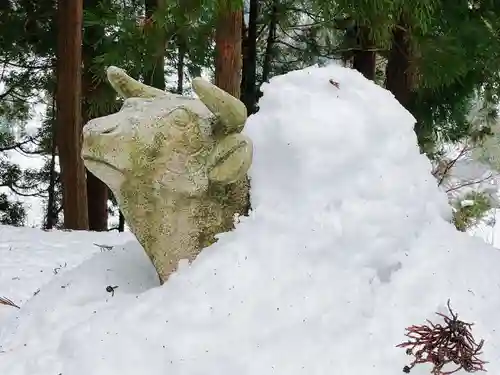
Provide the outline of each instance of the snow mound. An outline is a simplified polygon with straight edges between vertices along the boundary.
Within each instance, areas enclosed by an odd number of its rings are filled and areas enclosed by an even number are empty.
[[[409,358],[394,345],[404,341],[404,327],[434,319],[434,311],[444,311],[448,298],[462,319],[475,322],[474,335],[485,340],[484,355],[489,373],[500,373],[500,273],[500,252],[478,239],[456,231],[447,221],[452,214],[445,194],[438,190],[428,160],[419,153],[413,128],[414,118],[386,91],[352,70],[333,65],[321,68],[314,67],[276,77],[265,87],[259,113],[250,117],[244,132],[255,141],[254,163],[251,169],[252,216],[242,219],[233,232],[221,234],[217,243],[203,251],[192,265],[183,265],[164,286],[155,287],[150,264],[131,245],[100,254],[57,279],[20,311],[0,334],[0,373],[16,375],[115,375],[159,374],[206,375],[235,374],[247,375],[346,374],[399,375]],[[102,288],[118,280],[115,297],[105,294]],[[416,374],[429,374],[428,366],[411,370]],[[55,283],[77,281],[64,290]],[[117,268],[112,278],[106,276],[109,267]],[[75,298],[62,297],[73,292]]]

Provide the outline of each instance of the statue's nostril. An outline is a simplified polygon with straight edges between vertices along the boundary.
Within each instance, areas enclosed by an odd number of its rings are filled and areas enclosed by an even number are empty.
[[[100,135],[109,134],[116,130],[118,127],[118,125],[112,125],[103,123],[100,119],[95,119],[87,122],[87,123],[83,128],[83,133],[84,137],[92,136],[96,136]]]

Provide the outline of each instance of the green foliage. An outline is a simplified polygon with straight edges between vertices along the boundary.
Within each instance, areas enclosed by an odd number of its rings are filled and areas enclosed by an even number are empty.
[[[484,100],[492,104],[498,104],[500,63],[500,37],[492,28],[494,24],[497,29],[500,24],[500,9],[493,7],[489,2],[481,3],[481,7],[471,8],[468,1],[441,0],[427,32],[414,34],[414,42],[417,47],[416,66],[419,73],[418,85],[411,108],[425,134],[423,138],[432,143],[438,138],[454,142],[467,138],[472,130],[468,117],[470,105],[478,100]]]
[[[26,212],[23,206],[20,202],[11,202],[5,193],[0,193],[0,224],[6,225],[21,226],[25,224]]]
[[[2,124],[0,131],[0,185],[18,195],[36,195],[43,192],[43,186],[38,185],[32,178],[37,172],[33,170],[23,171],[10,159],[9,154],[15,150],[30,153],[39,146],[35,145],[36,137],[29,137],[24,130],[27,121],[31,119],[35,105],[43,101],[42,95],[46,90],[51,78],[50,74],[53,63],[56,36],[54,27],[55,1],[51,0],[28,1],[24,0],[11,0],[2,6],[0,14],[0,117]],[[24,219],[24,210],[21,203],[8,201],[8,196],[1,196],[0,212],[0,222],[21,225]]]
[[[15,148],[15,139],[5,126],[0,131],[0,187],[3,190],[7,189],[14,193],[15,187],[13,183],[17,184],[19,183],[18,179],[22,179],[22,173],[17,165],[9,162],[8,155],[7,153]],[[25,210],[22,204],[18,202],[13,202],[9,199],[8,195],[2,192],[0,195],[0,223],[15,225],[21,225],[25,217]]]
[[[105,80],[105,68],[110,65],[116,65],[126,69],[134,78],[141,78],[143,72],[154,68],[155,60],[150,58],[156,53],[157,45],[166,39],[165,59],[167,63],[166,75],[172,75],[176,70],[177,48],[174,40],[179,33],[185,37],[185,42],[189,46],[186,64],[188,72],[195,74],[200,72],[205,67],[211,66],[213,49],[213,28],[215,16],[212,2],[204,2],[194,1],[190,2],[191,8],[184,3],[181,7],[177,2],[166,2],[165,6],[153,16],[151,21],[145,20],[143,2],[130,1],[124,2],[107,1],[92,11],[85,12],[84,26],[90,26],[99,25],[104,28],[105,36],[99,42],[99,51],[103,51],[94,62],[93,70],[100,79]]]
[[[458,230],[465,232],[467,230],[478,224],[481,219],[484,218],[488,211],[492,208],[490,199],[486,194],[479,192],[470,192],[454,204],[454,212],[453,217],[454,223]]]

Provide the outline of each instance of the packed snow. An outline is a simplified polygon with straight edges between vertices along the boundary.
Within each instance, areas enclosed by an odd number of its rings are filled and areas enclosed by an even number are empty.
[[[320,68],[312,67],[277,77],[264,87],[259,112],[249,118],[244,132],[254,140],[254,161],[250,171],[252,212],[248,218],[242,218],[234,231],[220,235],[217,243],[204,250],[191,265],[183,263],[166,284],[159,286],[154,270],[135,239],[102,252],[91,243],[106,240],[92,233],[45,233],[48,242],[66,244],[67,257],[53,246],[55,254],[38,254],[41,231],[1,228],[1,243],[15,244],[15,238],[24,236],[29,243],[1,253],[0,295],[11,292],[10,299],[16,298],[16,287],[3,287],[13,273],[35,275],[37,262],[45,264],[47,270],[68,259],[82,264],[49,277],[50,281],[33,297],[18,309],[12,309],[0,326],[0,374],[15,375],[165,375],[276,374],[397,375],[411,359],[396,345],[404,341],[404,327],[436,319],[435,311],[446,312],[447,299],[462,320],[475,322],[474,337],[485,339],[484,354],[489,374],[500,374],[500,272],[500,251],[478,239],[456,231],[450,222],[451,212],[446,195],[437,186],[428,159],[419,153],[413,127],[414,119],[390,94],[355,71],[334,65]],[[411,374],[430,374],[428,365],[414,367]],[[25,287],[18,299],[22,299],[35,288],[34,284]],[[75,246],[71,241],[80,239],[82,246]],[[33,264],[24,272],[25,262]]]

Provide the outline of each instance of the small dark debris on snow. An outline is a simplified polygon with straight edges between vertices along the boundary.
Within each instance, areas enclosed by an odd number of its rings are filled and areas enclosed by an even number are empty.
[[[96,246],[100,248],[101,252],[108,251],[112,250],[114,246],[110,245],[100,244],[94,243],[92,243]]]
[[[109,294],[110,292],[113,297],[114,295],[116,287],[117,289],[118,287],[119,286],[114,286],[108,285],[106,288],[106,290]]]
[[[337,82],[332,79],[330,79],[329,82],[331,84],[337,88],[338,89],[340,89],[340,85],[339,82]]]
[[[67,267],[67,263],[65,261],[64,265],[59,265],[59,267],[54,268],[53,271],[54,275],[57,275],[60,271],[62,269]]]

